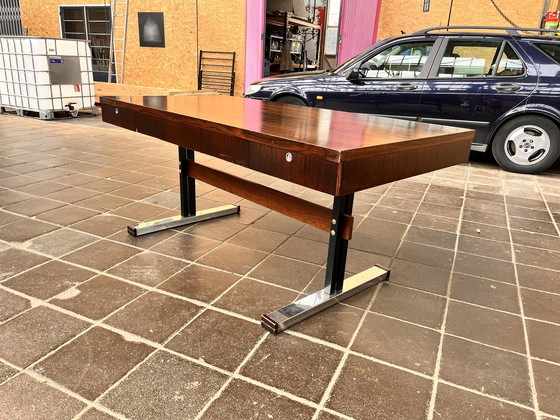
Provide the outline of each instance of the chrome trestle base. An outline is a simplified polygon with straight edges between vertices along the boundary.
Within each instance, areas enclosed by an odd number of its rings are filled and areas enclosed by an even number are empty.
[[[261,326],[273,334],[276,334],[286,329],[303,320],[308,318],[321,311],[336,304],[345,299],[365,289],[378,283],[389,279],[390,270],[377,265],[371,268],[344,280],[343,287],[341,291],[329,294],[329,288],[327,287],[275,311],[261,316]]]
[[[128,226],[128,233],[135,237],[159,231],[183,226],[224,216],[232,214],[239,213],[241,207],[234,205],[226,205],[219,207],[198,211],[197,211],[195,215],[185,217],[180,215],[163,219],[147,222],[140,223],[132,226]]]

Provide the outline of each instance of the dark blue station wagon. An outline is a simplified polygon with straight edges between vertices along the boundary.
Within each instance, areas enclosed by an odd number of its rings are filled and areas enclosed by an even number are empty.
[[[560,155],[560,37],[541,35],[541,29],[474,27],[439,27],[384,40],[333,70],[285,74],[271,77],[252,83],[244,95],[249,98],[385,116],[476,129],[472,150],[485,152],[490,148],[498,164],[506,170],[522,173],[538,173],[550,167]]]

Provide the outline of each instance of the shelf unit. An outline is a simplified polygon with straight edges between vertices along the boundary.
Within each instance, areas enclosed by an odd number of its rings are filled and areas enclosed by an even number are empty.
[[[267,33],[266,37],[267,47],[267,51],[266,58],[273,64],[275,59],[281,55],[284,43],[291,28],[295,27],[302,28],[307,28],[317,32],[317,56],[315,62],[320,55],[319,51],[321,43],[321,25],[311,23],[306,19],[294,15],[288,12],[269,12],[266,17]],[[291,45],[291,52],[294,57],[294,70],[302,70],[309,68],[306,62],[307,58],[306,55],[305,36],[303,40],[294,37],[290,37]],[[316,68],[316,66],[310,66],[310,68]],[[273,31],[279,34],[270,33]]]

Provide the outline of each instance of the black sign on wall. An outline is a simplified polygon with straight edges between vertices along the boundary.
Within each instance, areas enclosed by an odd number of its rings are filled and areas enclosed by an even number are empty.
[[[139,12],[138,15],[139,28],[140,44],[141,47],[165,47],[164,26],[164,14],[161,12]]]
[[[430,4],[430,0],[424,0],[423,8],[423,12],[428,12],[429,10]]]

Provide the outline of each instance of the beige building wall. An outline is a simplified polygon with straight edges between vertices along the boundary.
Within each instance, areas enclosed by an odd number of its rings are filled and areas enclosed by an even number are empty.
[[[426,28],[437,26],[446,26],[448,21],[450,6],[453,1],[450,25],[489,26],[511,26],[493,5],[491,0],[431,0],[429,12],[423,12],[424,0],[382,0],[378,32],[378,40],[394,36],[400,35],[402,31],[409,33]],[[539,24],[544,0],[493,0],[506,16],[518,26],[536,28]]]
[[[230,0],[226,2],[215,0],[129,0],[129,9],[125,72],[125,84],[184,90],[197,90],[198,50],[236,51],[235,67],[236,73],[236,82],[235,95],[242,95],[243,89],[245,50],[245,0]],[[30,36],[51,37],[61,37],[58,5],[107,5],[111,3],[106,0],[20,0],[23,26],[27,28]],[[138,21],[138,12],[164,12],[165,48],[140,47]]]

